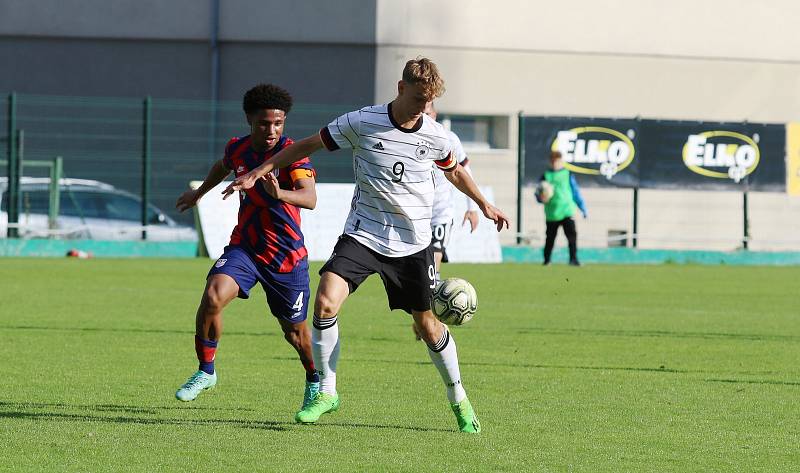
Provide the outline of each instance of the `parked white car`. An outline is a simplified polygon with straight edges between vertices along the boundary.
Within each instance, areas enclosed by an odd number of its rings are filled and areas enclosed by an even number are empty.
[[[113,240],[141,240],[141,199],[135,195],[118,189],[106,183],[92,180],[76,179],[63,179],[59,180],[60,194],[60,207],[55,230],[48,227],[49,192],[50,178],[21,177],[20,188],[22,202],[19,218],[19,235],[24,238],[49,237],[76,239]],[[197,241],[198,235],[193,228],[178,224],[151,203],[148,209],[147,241]],[[7,235],[8,217],[8,179],[4,177],[0,179],[0,239]]]

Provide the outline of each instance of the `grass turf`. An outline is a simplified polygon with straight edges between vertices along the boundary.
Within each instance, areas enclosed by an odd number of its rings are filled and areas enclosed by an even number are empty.
[[[190,404],[174,400],[174,391],[196,368],[193,343],[194,314],[210,261],[0,259],[0,327],[3,368],[0,420],[1,471],[586,471],[797,471],[800,461],[797,415],[800,410],[800,329],[797,296],[800,269],[709,266],[624,266],[445,265],[443,275],[470,279],[479,293],[479,312],[471,324],[451,330],[458,345],[464,382],[485,431],[476,437],[458,433],[439,378],[422,344],[414,341],[407,314],[389,311],[379,278],[371,277],[345,305],[340,315],[342,350],[338,375],[342,409],[310,427],[291,421],[302,397],[303,373],[295,354],[268,313],[260,288],[249,301],[236,300],[225,312],[225,330],[217,357],[219,385]]]

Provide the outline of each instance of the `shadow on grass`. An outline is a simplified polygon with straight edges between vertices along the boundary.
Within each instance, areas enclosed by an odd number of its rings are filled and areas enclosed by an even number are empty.
[[[622,371],[663,373],[672,374],[684,374],[713,373],[713,371],[699,370],[678,369],[663,367],[637,367],[562,365],[537,364],[523,363],[507,363],[471,362],[459,361],[460,366],[494,367],[503,368],[548,369],[586,370],[607,371]],[[348,358],[346,362],[367,363],[374,363],[398,365],[405,365],[426,366],[431,365],[431,361],[419,361],[392,359],[394,360],[372,358],[368,359],[358,359]],[[284,361],[294,361],[294,358],[277,356],[267,357],[270,359]]]
[[[289,422],[260,421],[252,420],[218,419],[213,420],[201,419],[166,419],[131,417],[119,416],[113,417],[85,414],[73,414],[50,412],[16,412],[0,411],[0,418],[28,420],[42,420],[113,423],[151,425],[205,426],[231,426],[243,428],[258,429],[277,431],[284,431]]]
[[[375,429],[404,430],[423,432],[455,432],[455,430],[401,425],[355,423],[341,422],[324,422],[310,426],[306,426],[288,421],[247,420],[237,419],[171,419],[125,416],[107,416],[91,414],[80,414],[57,412],[51,409],[85,410],[101,412],[124,412],[132,414],[148,414],[157,415],[159,410],[242,410],[253,411],[253,409],[235,408],[231,409],[198,407],[129,406],[108,404],[84,405],[74,405],[59,403],[11,402],[0,401],[0,419],[87,422],[95,422],[148,425],[207,426],[229,426],[246,429],[285,431],[289,427],[337,427]],[[50,409],[44,412],[28,412],[36,409]]]
[[[800,336],[790,335],[762,334],[750,334],[699,332],[662,331],[652,330],[620,330],[586,329],[534,328],[509,329],[516,334],[571,335],[611,336],[620,337],[677,338],[719,340],[763,341],[794,342],[800,341]],[[194,334],[193,330],[159,329],[119,328],[85,327],[14,326],[0,326],[0,329],[9,330],[32,330],[68,332],[100,332],[174,334]],[[277,337],[282,335],[277,332],[226,331],[224,336],[270,336]],[[383,337],[374,337],[368,340],[385,342],[403,340],[400,338],[396,339]]]
[[[0,326],[0,329],[7,330],[30,330],[68,332],[87,332],[110,333],[141,333],[194,335],[194,330],[158,329],[119,328],[80,327],[56,327],[34,326]],[[266,336],[275,337],[279,336],[283,339],[283,335],[276,332],[257,332],[235,331],[225,331],[224,336]]]
[[[203,411],[246,411],[251,412],[255,409],[240,407],[228,408],[193,406],[185,405],[165,406],[134,406],[111,404],[88,404],[84,405],[57,403],[15,402],[0,401],[0,408],[21,409],[35,409],[56,408],[76,410],[89,410],[103,412],[122,412],[152,414],[156,414],[161,410],[169,410],[190,411],[194,410]]]
[[[706,382],[720,383],[743,384],[754,384],[769,385],[792,386],[800,386],[800,382],[783,381],[775,380],[753,380],[731,379],[705,379]]]
[[[800,336],[789,335],[759,334],[718,333],[710,332],[690,332],[668,331],[646,330],[615,330],[593,329],[570,329],[548,328],[523,328],[521,329],[511,329],[514,333],[523,334],[566,335],[584,335],[635,337],[651,337],[725,340],[764,341],[776,341],[795,342],[800,341]]]

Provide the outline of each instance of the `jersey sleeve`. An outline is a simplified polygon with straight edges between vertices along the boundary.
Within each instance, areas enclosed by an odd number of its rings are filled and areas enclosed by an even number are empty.
[[[587,216],[587,212],[585,207],[585,203],[583,199],[581,194],[580,189],[574,175],[570,173],[569,180],[573,200],[584,216],[585,217]]]
[[[458,163],[464,165],[468,162],[468,158],[464,149],[461,141],[456,134],[451,131],[449,134],[451,143],[453,147],[453,151],[454,157]]]
[[[360,111],[353,111],[338,117],[326,126],[320,130],[320,136],[325,146],[329,151],[333,151],[343,148],[348,148],[352,149],[356,147],[359,141],[360,136],[359,132],[360,126],[361,115]]]
[[[291,164],[288,168],[289,174],[292,184],[301,179],[308,178],[316,178],[316,173],[310,161],[309,157],[305,157],[300,160]]]
[[[232,144],[236,142],[238,138],[231,138],[228,142],[225,147],[224,154],[222,161],[224,166],[229,170],[234,170],[235,167],[232,161],[230,151]]]
[[[455,169],[458,163],[452,140],[449,137],[443,141],[442,148],[434,162],[438,168],[444,171],[451,171]]]

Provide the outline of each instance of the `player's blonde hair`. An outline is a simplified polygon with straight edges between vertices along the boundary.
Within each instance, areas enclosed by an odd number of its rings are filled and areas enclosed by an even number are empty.
[[[429,58],[418,58],[407,61],[402,74],[402,80],[407,83],[412,84],[417,84],[421,86],[426,96],[429,100],[440,97],[444,94],[445,90],[444,81],[440,74],[436,65]]]

